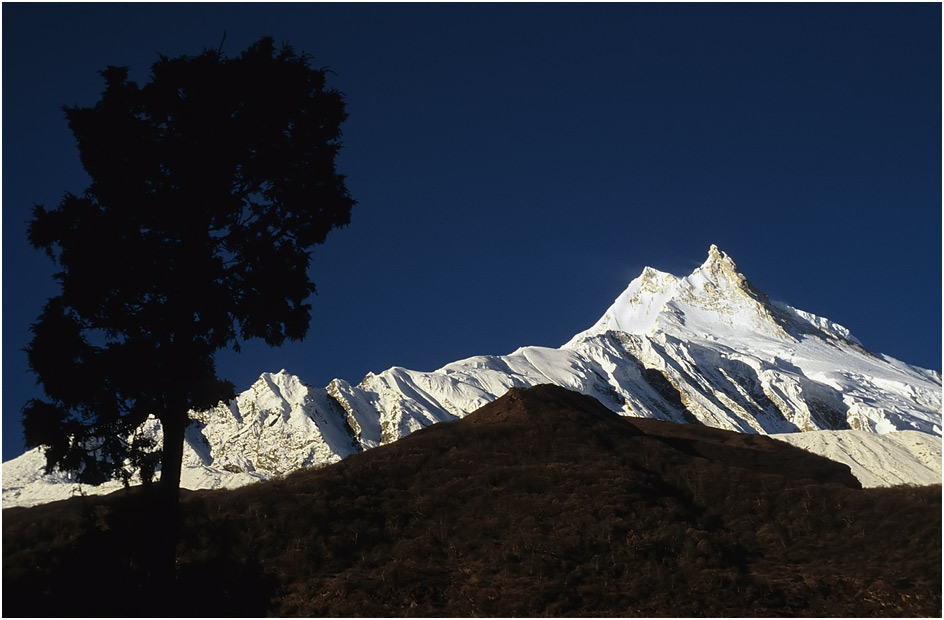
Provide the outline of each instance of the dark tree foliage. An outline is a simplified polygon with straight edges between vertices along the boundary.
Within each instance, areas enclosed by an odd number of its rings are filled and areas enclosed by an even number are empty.
[[[308,57],[265,37],[233,59],[211,49],[196,56],[158,57],[143,88],[129,79],[128,68],[110,66],[101,73],[107,86],[95,106],[64,108],[91,183],[82,195],[67,194],[55,210],[36,205],[27,231],[32,246],[44,249],[58,266],[59,295],[50,299],[32,329],[33,338],[27,349],[29,363],[49,399],[30,401],[23,410],[26,444],[46,447],[47,466],[74,472],[80,481],[95,484],[139,470],[149,479],[161,459],[161,487],[177,495],[188,410],[207,408],[234,396],[234,386],[216,375],[215,352],[255,337],[273,346],[305,336],[310,320],[309,298],[315,288],[308,275],[311,251],[334,228],[348,224],[353,201],[335,165],[345,108],[342,94],[325,86],[325,71],[312,68]],[[164,436],[163,451],[149,451],[147,441],[134,435],[151,413],[161,420]]]

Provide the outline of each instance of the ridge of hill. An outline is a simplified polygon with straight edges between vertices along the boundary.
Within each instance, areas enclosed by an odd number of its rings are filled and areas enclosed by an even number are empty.
[[[820,439],[801,442],[806,448],[856,463],[855,471],[869,484],[940,482],[940,467],[933,467],[942,447],[941,375],[867,350],[846,328],[830,320],[772,300],[748,281],[729,256],[712,245],[704,263],[685,278],[647,268],[621,293],[596,323],[558,348],[527,346],[506,355],[473,356],[428,372],[396,367],[368,375],[357,385],[337,378],[321,389],[287,372],[267,373],[233,400],[206,411],[192,411],[184,452],[182,486],[190,489],[229,487],[284,474],[305,467],[319,467],[399,439],[432,424],[459,419],[514,388],[550,383],[597,397],[609,409],[626,416],[693,423],[751,434],[825,433]],[[3,465],[3,506],[30,505],[70,496],[76,488],[68,474],[41,475],[43,458],[37,449]],[[908,452],[896,438],[887,441],[876,437],[903,431],[925,433],[929,450]],[[145,430],[160,442],[160,426],[155,420]],[[842,435],[843,450],[834,431],[865,432]],[[115,481],[97,492],[116,488],[122,483]]]
[[[762,435],[618,416],[594,398],[548,385],[514,390],[458,421],[430,426],[402,439],[319,469],[308,469],[237,489],[188,492],[182,500],[176,597],[158,596],[147,578],[146,547],[152,525],[142,493],[134,489],[99,497],[80,497],[30,508],[3,510],[3,611],[4,615],[376,616],[939,616],[941,612],[941,486],[862,489],[847,467]]]

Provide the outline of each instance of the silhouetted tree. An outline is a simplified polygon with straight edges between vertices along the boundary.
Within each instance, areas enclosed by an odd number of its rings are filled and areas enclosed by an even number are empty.
[[[158,465],[146,441],[134,434],[152,413],[160,420],[164,432],[160,485],[174,503],[178,495],[184,435],[190,409],[205,409],[234,396],[234,385],[216,376],[215,352],[255,337],[275,346],[307,334],[311,306],[305,301],[315,290],[308,274],[311,251],[334,228],[348,224],[353,201],[335,165],[345,108],[342,94],[325,86],[325,70],[312,69],[309,57],[264,37],[233,59],[211,49],[195,56],[159,57],[145,86],[130,82],[128,68],[110,66],[101,72],[107,86],[95,106],[64,108],[91,183],[82,195],[67,194],[55,210],[35,205],[28,232],[32,246],[45,249],[58,266],[59,294],[49,300],[34,326],[27,356],[48,400],[32,400],[23,408],[26,444],[46,447],[47,469],[56,466],[93,485],[140,469],[148,479]]]

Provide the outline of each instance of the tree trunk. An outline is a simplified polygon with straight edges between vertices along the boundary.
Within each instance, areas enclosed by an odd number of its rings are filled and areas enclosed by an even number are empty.
[[[178,502],[182,468],[183,445],[187,423],[187,408],[184,406],[161,417],[163,439],[160,485],[161,493],[169,503],[175,506]]]
[[[160,589],[166,594],[162,603],[168,611],[176,608],[176,550],[180,521],[179,506],[180,486],[184,437],[187,424],[187,406],[178,406],[161,418],[163,433],[161,475],[158,489],[156,511],[158,519],[155,535],[159,538],[157,557],[155,557],[156,574],[162,583]]]

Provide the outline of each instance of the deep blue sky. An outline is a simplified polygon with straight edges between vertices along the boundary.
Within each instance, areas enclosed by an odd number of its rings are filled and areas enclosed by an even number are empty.
[[[558,346],[593,323],[645,264],[683,276],[703,261],[712,242],[728,253],[755,285],[777,299],[844,324],[869,348],[926,368],[941,369],[941,4],[593,4],[252,5],[248,4],[3,4],[2,362],[3,461],[23,451],[19,410],[28,398],[39,395],[23,355],[30,325],[54,291],[51,262],[24,241],[31,204],[56,205],[65,191],[81,192],[87,183],[60,106],[95,104],[104,85],[96,72],[108,65],[129,65],[140,84],[158,55],[194,54],[219,44],[225,29],[225,51],[233,56],[264,34],[289,43],[335,71],[331,84],[346,94],[349,114],[339,166],[357,203],[349,228],[334,232],[314,254],[314,318],[308,339],[276,350],[254,345],[220,358],[222,371],[242,391],[262,372],[284,368],[321,387],[337,376],[356,383],[367,373],[398,365],[425,371],[474,354],[504,354],[524,345]]]

